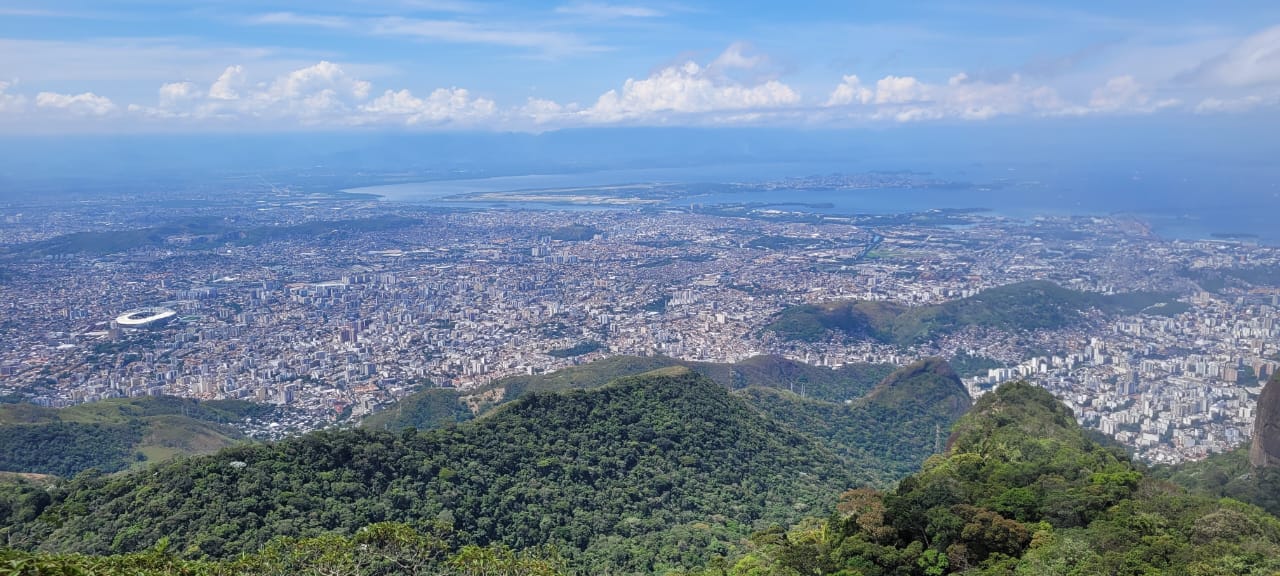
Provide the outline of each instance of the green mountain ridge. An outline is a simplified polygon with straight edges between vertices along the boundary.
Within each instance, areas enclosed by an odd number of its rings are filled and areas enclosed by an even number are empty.
[[[791,390],[813,398],[834,402],[842,402],[860,397],[895,370],[895,366],[878,364],[853,364],[834,369],[814,366],[775,356],[757,356],[732,364],[683,361],[664,356],[614,356],[586,364],[567,368],[546,374],[508,377],[470,391],[434,388],[422,390],[402,399],[394,406],[367,417],[361,425],[374,429],[397,430],[406,427],[425,429],[441,427],[469,420],[500,404],[514,400],[531,391],[553,391],[599,387],[619,377],[636,375],[665,367],[684,366],[730,389],[758,386]]]
[[[1062,328],[1074,324],[1089,310],[1120,314],[1135,313],[1173,300],[1172,294],[1132,293],[1109,295],[1073,291],[1047,281],[1027,281],[984,290],[976,295],[930,306],[908,307],[890,302],[850,300],[795,306],[784,309],[765,329],[774,332],[784,339],[809,342],[823,341],[832,333],[853,339],[866,339],[906,346],[920,343],[973,326],[1015,331]]]
[[[929,358],[914,363],[895,371],[870,391],[862,402],[869,404],[878,404],[912,410],[939,410],[954,418],[958,418],[968,411],[971,403],[967,393],[958,376],[948,363],[937,358]]]
[[[874,576],[894,574],[928,576],[957,573],[981,575],[1271,575],[1280,569],[1280,520],[1260,509],[1234,500],[1188,495],[1166,482],[1144,475],[1120,450],[1097,444],[1077,425],[1071,411],[1043,390],[1025,383],[1011,383],[981,397],[951,431],[948,453],[930,458],[920,472],[903,479],[895,490],[884,494],[862,488],[844,493],[835,514],[753,534],[748,552],[733,562],[693,573],[702,576],[794,576],[806,573]]]
[[[121,553],[143,551],[164,537],[183,555],[224,557],[255,551],[276,536],[317,537],[325,533],[354,534],[360,527],[389,520],[427,527],[438,521],[449,523],[462,541],[478,544],[504,543],[519,550],[550,543],[564,548],[578,566],[593,572],[647,573],[697,565],[716,553],[727,554],[752,530],[830,508],[837,488],[856,483],[842,459],[809,437],[766,417],[749,403],[687,369],[671,368],[659,373],[621,379],[593,390],[528,394],[471,423],[440,430],[393,433],[360,430],[321,432],[275,443],[235,446],[211,456],[184,458],[124,476],[78,478],[49,490],[50,502],[31,520],[3,519],[15,541],[36,542],[46,552]]]
[[[1280,572],[1280,519],[1236,500],[1187,494],[1172,484],[1146,474],[1116,448],[1098,444],[1077,424],[1071,411],[1043,390],[1024,383],[1009,383],[984,396],[952,427],[947,453],[935,455],[888,493],[860,487],[843,493],[833,509],[791,506],[824,489],[839,491],[842,475],[808,462],[805,474],[772,464],[836,458],[801,435],[764,417],[747,402],[683,368],[668,368],[592,390],[531,394],[472,423],[432,432],[391,434],[364,430],[319,433],[273,445],[246,446],[155,467],[144,474],[78,480],[67,486],[29,490],[4,520],[10,542],[34,544],[41,528],[52,531],[42,550],[136,549],[144,551],[102,558],[0,550],[0,560],[31,573],[243,575],[294,574],[662,574],[692,576],[932,576],[961,573],[975,575],[1264,576]],[[318,516],[356,514],[361,522],[376,502],[342,495],[362,490],[419,505],[414,496],[453,498],[435,517],[373,524],[356,532],[299,530]],[[225,560],[183,560],[219,536],[245,534],[242,522],[254,498],[278,504],[265,548]],[[487,485],[518,487],[534,481],[533,491],[507,491],[474,507],[465,489],[479,478]],[[416,466],[420,477],[448,478],[419,492],[395,483],[395,466]],[[631,483],[607,483],[636,454],[669,484],[643,483],[655,474],[627,474]],[[587,545],[565,559],[537,544],[580,533]],[[665,437],[674,451],[692,444],[696,457],[635,449],[651,433],[653,448]],[[944,376],[941,366],[924,363],[901,372],[908,380]],[[769,388],[743,391],[797,403],[823,403]],[[738,539],[752,510],[766,510],[761,497],[783,504],[752,521],[750,538]],[[174,528],[205,517],[220,524],[204,528],[198,540]],[[515,541],[509,549],[496,540],[478,548],[477,531],[496,531]],[[693,507],[656,508],[655,497],[693,504],[705,520],[688,522]],[[302,462],[314,467],[305,478],[349,483],[317,487],[299,483]],[[172,544],[148,548],[147,537],[166,532]],[[528,437],[531,445],[499,450],[497,443]],[[686,482],[672,473],[692,467],[705,473]],[[478,510],[491,514],[486,524],[464,514]],[[744,457],[732,485],[728,463]],[[132,511],[148,506],[156,527]],[[875,393],[911,405],[909,394]],[[814,514],[783,527],[780,517],[801,515]],[[310,499],[329,505],[318,510],[298,506]],[[494,443],[483,464],[473,455]],[[590,492],[582,490],[584,477],[597,479]],[[563,508],[548,496],[570,495]],[[434,467],[449,461],[451,475]],[[284,486],[245,483],[254,478]],[[574,466],[596,461],[596,471]],[[467,436],[491,439],[481,446]],[[408,445],[426,449],[399,454]]]
[[[207,454],[246,440],[241,433],[225,423],[242,419],[247,415],[264,413],[272,408],[239,401],[197,401],[172,397],[143,397],[124,399],[112,399],[60,409],[48,408],[27,404],[0,404],[0,471],[71,476],[91,468],[104,472],[113,472],[151,462],[162,461],[181,454]]]
[[[892,371],[884,365],[853,365],[834,370],[765,355],[734,364],[687,362],[665,357],[638,357],[618,356],[544,375],[507,378],[476,390],[465,392],[443,389],[428,389],[403,399],[401,405],[373,415],[363,422],[366,428],[393,430],[409,427],[428,428],[447,426],[492,413],[495,409],[533,392],[549,392],[600,387],[611,380],[610,374],[631,375],[672,368],[690,369],[726,387],[743,386],[733,391],[775,420],[798,429],[844,457],[860,482],[883,487],[917,469],[926,457],[934,452],[936,431],[948,429],[971,403],[956,375],[944,361],[931,359]]]
[[[926,359],[901,368],[888,376],[863,397],[849,403],[833,403],[799,396],[788,391],[765,387],[751,387],[738,392],[768,415],[816,438],[834,452],[843,456],[866,478],[863,484],[884,487],[918,469],[926,457],[935,452],[942,433],[969,409],[971,402],[965,389],[947,363],[937,359]]]

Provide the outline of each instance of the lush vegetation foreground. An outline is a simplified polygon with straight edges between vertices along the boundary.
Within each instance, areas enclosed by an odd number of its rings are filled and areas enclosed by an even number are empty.
[[[1280,521],[1256,506],[1233,500],[1188,495],[1174,485],[1144,476],[1122,453],[1091,441],[1076,424],[1071,412],[1044,390],[1025,384],[1009,384],[979,400],[973,411],[956,425],[948,455],[931,458],[920,473],[904,479],[896,490],[884,494],[865,489],[846,492],[832,515],[754,534],[749,554],[698,573],[702,575],[766,576],[835,575],[849,576],[970,574],[991,575],[1272,575],[1280,571]]]
[[[369,436],[419,448],[400,465],[458,466],[445,482],[422,490],[386,485],[379,489],[406,498],[400,505],[413,509],[426,496],[441,508],[433,521],[402,523],[379,521],[350,535],[288,533],[329,514],[360,513],[387,503],[359,499],[355,506],[313,506],[311,478],[328,478],[327,495],[396,477],[394,466],[364,478],[342,478],[345,468],[325,469],[326,450],[363,450],[343,457],[390,464],[381,441],[357,446],[323,434],[271,447],[246,447],[168,467],[186,476],[82,480],[57,503],[40,505],[13,498],[9,516],[29,518],[13,536],[41,537],[43,549],[138,550],[106,557],[6,551],[0,574],[605,574],[660,573],[705,576],[931,576],[955,573],[987,575],[1271,575],[1280,571],[1280,520],[1255,506],[1231,499],[1192,495],[1173,484],[1143,474],[1120,450],[1095,443],[1076,423],[1070,411],[1041,388],[1011,383],[982,398],[953,428],[948,449],[886,494],[867,488],[846,491],[831,510],[810,498],[819,487],[840,490],[842,475],[819,468],[788,474],[808,480],[797,484],[778,474],[801,461],[840,460],[791,428],[774,425],[748,403],[686,372],[623,381],[598,391],[529,396],[481,420],[476,428],[505,429],[502,439],[529,437],[529,450],[548,445],[566,448],[533,451],[538,478],[557,479],[537,490],[576,490],[583,475],[607,475],[618,463],[592,468],[590,460],[629,459],[628,439],[648,432],[672,442],[699,443],[697,457],[675,463],[657,454],[638,453],[646,472],[616,483],[592,484],[607,495],[539,508],[539,492],[456,489],[471,482],[504,487],[503,473],[525,469],[519,461],[497,462],[489,472],[465,454],[497,448],[452,436],[463,448],[432,443],[433,433]],[[719,529],[704,522],[686,521],[659,502],[694,495],[690,482],[720,482],[716,497],[686,503],[730,521],[747,521],[755,504],[812,502],[810,518],[785,523],[767,507],[757,508],[754,533],[735,542],[705,538]],[[261,497],[275,504],[255,537],[268,537],[257,553],[216,555],[209,544],[227,546],[250,531],[219,529],[240,514],[209,497],[248,507]],[[568,552],[528,531],[526,541],[478,540],[476,530],[527,530],[531,525],[550,535],[582,535],[588,546]],[[684,481],[678,471],[743,457],[748,474],[732,483],[713,467]],[[564,445],[537,431],[541,421],[581,422],[584,427]],[[192,535],[180,525],[155,525],[138,513],[209,523]],[[185,539],[141,544],[166,530]],[[250,473],[262,482],[246,485],[227,478]],[[280,476],[262,476],[261,466],[280,466]],[[634,503],[617,514],[613,498]],[[704,567],[692,572],[680,568],[696,561]],[[537,480],[532,476],[511,482],[512,487]],[[299,451],[296,458],[283,458],[279,451]],[[694,412],[672,411],[672,406],[692,406]],[[713,432],[728,428],[739,430],[725,437]],[[537,519],[516,516],[535,508]]]

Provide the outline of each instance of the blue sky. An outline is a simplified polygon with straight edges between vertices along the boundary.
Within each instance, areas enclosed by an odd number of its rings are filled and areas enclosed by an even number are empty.
[[[538,131],[587,126],[888,126],[934,122],[970,123],[1106,116],[1249,116],[1272,119],[1280,100],[1280,2],[1005,2],[1001,1],[917,2],[484,2],[469,0],[355,0],[346,2],[10,0],[0,5],[0,131],[12,134],[31,132],[153,132],[464,129]]]

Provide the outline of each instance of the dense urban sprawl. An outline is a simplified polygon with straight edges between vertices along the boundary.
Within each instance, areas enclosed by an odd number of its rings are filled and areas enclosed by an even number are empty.
[[[853,219],[807,219],[775,209],[733,215],[704,210],[453,210],[361,199],[284,195],[268,200],[227,201],[217,208],[216,225],[239,229],[395,218],[396,225],[365,229],[310,227],[307,233],[238,241],[193,227],[167,232],[163,241],[110,253],[92,250],[27,251],[72,232],[137,230],[153,222],[202,216],[200,207],[112,204],[5,207],[0,214],[0,242],[9,252],[0,263],[0,391],[10,397],[58,407],[110,397],[164,394],[199,398],[236,398],[287,406],[274,421],[240,423],[260,438],[317,428],[375,411],[424,386],[471,388],[511,374],[545,372],[612,354],[667,355],[683,359],[731,362],[766,353],[833,367],[855,362],[903,363],[926,356],[963,354],[993,360],[1001,366],[964,379],[975,396],[1006,380],[1036,382],[1072,405],[1083,422],[1133,447],[1148,461],[1180,461],[1231,448],[1247,439],[1260,380],[1279,367],[1280,292],[1263,282],[1203,286],[1214,271],[1280,266],[1280,250],[1238,241],[1171,241],[1155,237],[1139,220],[1123,217],[1057,217],[1020,220],[966,213],[960,226],[905,222],[870,226]],[[1180,302],[1127,317],[1093,314],[1066,328],[1017,333],[974,326],[920,345],[902,346],[838,335],[811,343],[785,340],[765,327],[787,306],[844,299],[885,300],[914,306],[940,303],[1031,278],[1086,292],[1174,291]],[[127,313],[153,307],[158,321]]]

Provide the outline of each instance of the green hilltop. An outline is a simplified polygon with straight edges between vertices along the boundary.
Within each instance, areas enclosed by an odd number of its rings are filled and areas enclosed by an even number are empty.
[[[1044,390],[1022,383],[1009,383],[982,397],[950,430],[947,449],[887,492],[851,487],[841,456],[764,414],[745,399],[680,366],[586,390],[531,393],[472,423],[428,432],[333,431],[279,442],[235,447],[211,456],[183,459],[117,477],[81,477],[69,483],[10,485],[0,491],[6,541],[27,549],[0,551],[0,562],[22,574],[194,575],[357,574],[367,575],[422,574],[460,575],[657,574],[698,576],[905,575],[1053,576],[1185,574],[1189,576],[1270,575],[1280,572],[1280,520],[1257,507],[1232,499],[1190,494],[1134,465],[1120,449],[1099,444],[1077,425],[1073,413]],[[904,370],[865,398],[910,409],[916,400],[892,387],[921,379],[948,381],[945,365],[930,360]],[[755,387],[755,392],[798,402],[820,402]],[[81,556],[74,551],[115,555]]]
[[[666,369],[692,370],[732,391],[772,418],[811,436],[845,458],[859,482],[884,487],[917,468],[935,450],[937,431],[947,429],[968,407],[971,399],[947,363],[933,358],[895,371],[888,365],[851,365],[832,370],[772,356],[755,357],[735,364],[688,362],[665,357],[638,357],[618,356],[544,375],[510,377],[467,393],[449,389],[426,389],[401,400],[399,404],[367,418],[363,426],[374,429],[397,430],[409,427],[427,429],[457,424],[486,414],[529,393],[593,388],[606,384],[617,375],[632,375]]]
[[[477,421],[444,429],[390,433],[363,429],[314,433],[272,444],[239,445],[209,456],[180,459],[121,476],[80,477],[47,491],[49,502],[42,507],[8,506],[23,515],[3,519],[12,541],[38,542],[40,551],[104,554],[144,551],[164,537],[180,556],[230,557],[257,550],[273,538],[355,534],[363,526],[391,520],[425,528],[446,523],[461,543],[480,545],[502,544],[518,549],[555,544],[580,568],[591,573],[649,573],[698,565],[716,554],[728,554],[753,530],[830,509],[838,488],[855,484],[845,460],[809,436],[769,418],[746,401],[696,373],[677,367],[588,390],[527,394]],[[17,502],[31,493],[20,491],[10,499]]]
[[[739,392],[755,406],[770,416],[816,438],[834,452],[846,458],[863,485],[888,486],[919,468],[927,456],[935,453],[946,430],[969,409],[971,401],[956,375],[945,362],[937,359],[926,359],[902,368],[887,376],[863,397],[853,401],[837,403],[805,397],[783,390],[765,387],[750,387]]]
[[[910,307],[888,302],[852,300],[795,306],[784,309],[766,328],[784,339],[811,342],[824,340],[834,333],[853,339],[867,339],[902,345],[918,344],[972,326],[1018,331],[1063,328],[1079,321],[1084,313],[1091,310],[1112,314],[1136,313],[1173,300],[1171,294],[1133,293],[1110,295],[1073,291],[1047,281],[1027,281],[984,290],[976,295],[930,306]]]
[[[556,228],[550,231],[548,235],[551,239],[561,241],[582,241],[591,240],[595,235],[603,233],[601,230],[586,224],[577,223]]]
[[[92,468],[104,472],[113,472],[151,462],[162,461],[181,454],[206,454],[245,440],[242,434],[226,423],[240,420],[249,415],[261,415],[273,408],[240,401],[199,401],[170,397],[143,397],[126,399],[113,399],[57,409],[25,404],[0,404],[0,471],[70,476]]]
[[[546,374],[511,376],[473,390],[464,391],[436,388],[425,389],[402,399],[394,405],[364,419],[363,426],[374,429],[397,430],[406,427],[435,428],[469,420],[497,405],[517,399],[529,391],[553,391],[598,387],[622,376],[635,375],[666,367],[683,366],[699,373],[729,389],[739,389],[756,386],[789,390],[812,398],[834,402],[842,402],[860,397],[896,368],[887,364],[853,364],[834,369],[814,366],[775,356],[757,356],[732,364],[684,361],[662,356],[614,356],[583,365],[566,368]]]
[[[1261,509],[1235,500],[1190,495],[1163,481],[1146,476],[1120,450],[1097,444],[1077,425],[1071,411],[1043,390],[1024,383],[1011,383],[981,398],[953,429],[947,454],[930,458],[919,473],[905,477],[891,493],[862,489],[845,492],[831,516],[809,518],[786,529],[779,527],[753,534],[746,554],[689,575],[747,576],[815,574],[906,575],[930,576],[957,573],[981,575],[1271,575],[1280,569],[1280,520]]]

